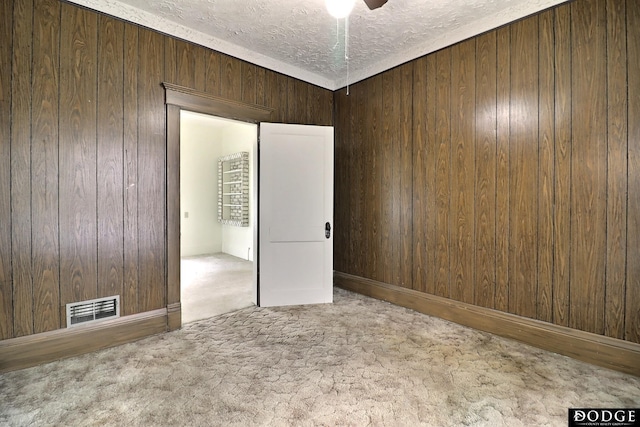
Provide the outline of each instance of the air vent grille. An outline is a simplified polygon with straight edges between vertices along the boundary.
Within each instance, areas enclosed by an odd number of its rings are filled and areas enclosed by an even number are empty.
[[[90,300],[74,303],[66,304],[67,322],[67,327],[71,327],[92,322],[120,317],[120,305],[119,303],[120,295],[110,297]]]

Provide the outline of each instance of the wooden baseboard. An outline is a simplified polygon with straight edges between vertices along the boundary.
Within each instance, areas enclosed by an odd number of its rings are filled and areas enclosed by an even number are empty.
[[[153,335],[167,331],[168,320],[167,309],[165,308],[119,318],[102,322],[58,330],[0,341],[0,373],[26,368],[49,362],[131,342]]]
[[[634,375],[640,377],[640,344],[612,338],[573,329],[452,300],[335,271],[334,282],[338,287],[379,299],[466,326],[522,342],[543,349],[596,365]]]
[[[176,303],[170,304],[167,306],[168,322],[168,331],[173,331],[181,328],[181,303],[180,302]]]

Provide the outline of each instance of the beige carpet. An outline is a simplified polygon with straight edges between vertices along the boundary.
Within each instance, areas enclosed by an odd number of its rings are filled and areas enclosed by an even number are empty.
[[[149,338],[132,344],[0,376],[0,425],[17,426],[333,426],[566,426],[568,407],[640,407],[640,378],[600,368],[378,301],[336,288],[334,305],[275,308],[248,308],[186,325],[182,330]]]
[[[183,324],[207,318],[253,305],[253,288],[252,284],[253,268],[252,262],[223,253],[181,258],[181,292],[182,320]]]

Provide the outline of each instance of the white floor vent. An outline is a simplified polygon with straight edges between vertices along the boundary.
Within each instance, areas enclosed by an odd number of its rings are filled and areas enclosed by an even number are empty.
[[[92,322],[116,318],[120,317],[120,295],[110,297],[90,300],[74,303],[66,304],[67,322],[67,327],[71,327]]]

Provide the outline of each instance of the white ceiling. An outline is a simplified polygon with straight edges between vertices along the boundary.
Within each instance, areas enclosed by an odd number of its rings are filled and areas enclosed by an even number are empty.
[[[67,0],[74,3],[112,15],[213,49],[328,89],[335,90],[465,39],[561,3],[568,0],[390,0],[382,8],[370,11],[362,0],[358,0],[350,17],[348,42],[349,60],[345,61],[344,20],[338,21],[327,13],[323,0]]]

